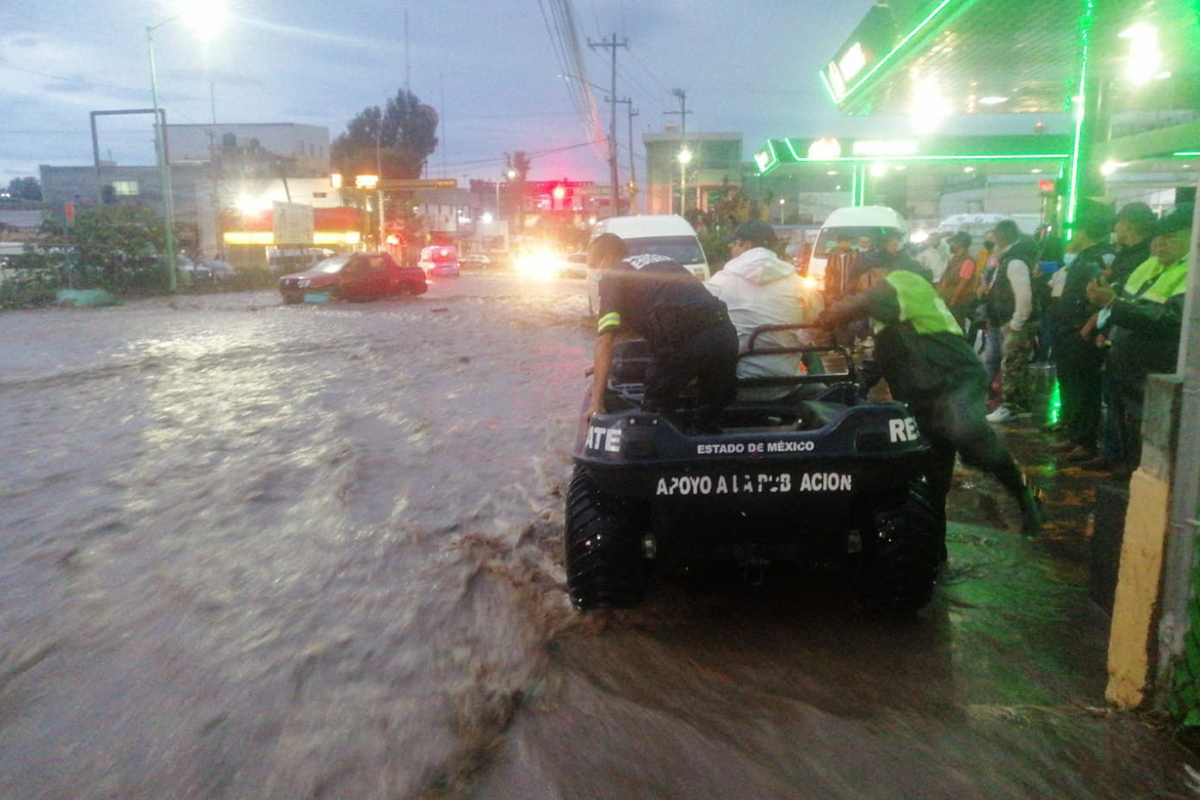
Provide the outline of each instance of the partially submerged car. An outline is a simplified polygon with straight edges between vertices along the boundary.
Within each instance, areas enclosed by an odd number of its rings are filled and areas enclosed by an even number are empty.
[[[308,298],[316,300],[334,299],[357,300],[369,300],[399,294],[421,294],[428,290],[424,272],[418,268],[398,266],[389,254],[381,253],[354,253],[334,256],[321,261],[309,270],[284,276],[279,279],[279,289],[285,303],[299,303]]]
[[[755,348],[758,332],[801,327],[768,325],[752,335],[746,356],[802,352],[817,368],[798,375],[739,379],[739,388],[775,387],[783,393],[774,400],[735,401],[723,414],[720,433],[696,432],[689,426],[687,406],[666,415],[641,410],[648,353],[642,340],[618,343],[605,398],[606,413],[596,415],[578,430],[574,457],[575,467],[566,502],[566,563],[570,598],[579,609],[634,606],[642,600],[653,565],[668,575],[693,572],[723,561],[757,575],[773,561],[840,568],[858,576],[860,592],[870,605],[896,611],[918,610],[930,600],[937,572],[944,557],[945,520],[936,510],[923,470],[929,448],[904,404],[869,402],[851,356],[840,347]],[[845,371],[830,373],[819,365],[820,353],[845,363]]]

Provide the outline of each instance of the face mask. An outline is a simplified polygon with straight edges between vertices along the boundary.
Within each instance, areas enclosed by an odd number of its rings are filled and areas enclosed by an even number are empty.
[[[1067,253],[1063,255],[1063,262],[1064,266],[1070,266],[1077,257],[1077,253]]]
[[[993,249],[996,243],[989,241],[985,241],[982,245],[984,249],[989,251]]]

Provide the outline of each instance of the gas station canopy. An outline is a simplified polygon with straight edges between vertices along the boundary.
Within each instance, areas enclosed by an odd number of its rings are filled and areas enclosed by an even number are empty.
[[[1131,162],[1196,157],[1200,152],[1200,7],[1192,0],[891,0],[877,2],[821,72],[821,80],[838,109],[849,115],[908,115],[911,139],[897,139],[871,155],[870,143],[852,142],[848,151],[822,139],[813,144],[795,139],[771,139],[755,157],[761,175],[782,164],[830,160],[868,161],[872,158],[941,161],[956,159],[1058,160],[1065,193],[1061,215],[1070,225],[1087,202],[1105,204],[1105,176]],[[966,114],[1069,113],[1074,129],[1067,137],[936,137],[943,119]]]
[[[1070,113],[1089,68],[1109,83],[1122,108],[1197,109],[1200,105],[1200,27],[1197,8],[1193,0],[1003,0],[893,0],[875,5],[822,71],[821,78],[838,108],[849,114],[908,114],[924,110],[949,115],[984,113]]]

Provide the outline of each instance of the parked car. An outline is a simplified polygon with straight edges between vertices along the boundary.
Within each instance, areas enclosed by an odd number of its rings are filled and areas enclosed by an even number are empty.
[[[423,248],[420,255],[418,266],[431,276],[459,276],[460,270],[457,247],[445,245],[437,245]]]
[[[198,263],[183,254],[177,256],[176,261],[177,274],[184,282],[197,283],[213,282],[213,273],[203,262]]]
[[[462,257],[459,260],[460,267],[474,269],[488,269],[491,265],[491,261],[488,256],[480,254],[473,254]]]
[[[422,269],[398,266],[390,255],[381,253],[356,253],[333,256],[318,263],[312,269],[283,276],[279,281],[279,289],[285,303],[298,303],[313,295],[327,299],[369,300],[402,293],[421,294],[428,290],[425,275]]]
[[[213,259],[199,258],[197,263],[208,269],[211,274],[213,280],[219,281],[233,277],[237,274],[237,270],[231,263],[218,259]]]

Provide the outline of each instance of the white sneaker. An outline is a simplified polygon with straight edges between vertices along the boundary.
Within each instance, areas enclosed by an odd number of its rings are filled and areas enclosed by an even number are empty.
[[[1000,405],[993,411],[986,415],[986,420],[991,423],[996,423],[1005,422],[1011,419],[1016,415],[1005,405]]]

